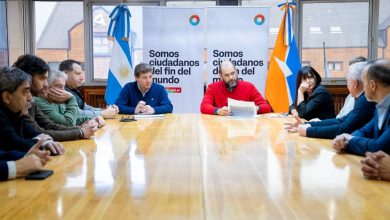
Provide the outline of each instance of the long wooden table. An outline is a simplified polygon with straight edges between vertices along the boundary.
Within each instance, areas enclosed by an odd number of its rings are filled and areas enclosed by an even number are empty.
[[[331,140],[312,139],[300,137],[296,134],[289,134],[282,129],[286,118],[278,118],[273,115],[263,115],[256,119],[238,119],[208,115],[192,114],[169,114],[163,119],[146,119],[133,122],[119,122],[119,118],[107,121],[107,125],[90,140],[64,142],[67,151],[65,155],[52,158],[47,167],[56,173],[44,181],[28,181],[20,179],[0,183],[0,219],[219,219],[390,219],[390,182],[367,180],[361,175],[360,168],[361,157],[344,154],[336,154],[331,148]]]

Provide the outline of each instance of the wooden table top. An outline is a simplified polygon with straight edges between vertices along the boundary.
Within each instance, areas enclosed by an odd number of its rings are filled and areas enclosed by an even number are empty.
[[[67,151],[65,155],[52,158],[46,168],[54,170],[54,175],[43,181],[27,181],[23,179],[0,182],[0,218],[5,219],[180,219],[389,219],[390,213],[390,182],[367,180],[362,176],[360,169],[361,157],[344,154],[336,154],[331,147],[331,140],[311,139],[288,133],[283,130],[283,122],[288,119],[263,115],[256,119],[238,119],[210,115],[190,114],[169,114],[163,119],[145,119],[134,122],[119,122],[119,118],[107,121],[107,125],[90,140],[64,142]]]

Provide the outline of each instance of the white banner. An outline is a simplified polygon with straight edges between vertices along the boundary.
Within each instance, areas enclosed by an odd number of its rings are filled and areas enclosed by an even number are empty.
[[[173,112],[178,113],[196,113],[200,112],[200,104],[203,97],[203,79],[204,67],[203,63],[204,57],[205,17],[205,12],[204,8],[170,8],[144,7],[143,12],[143,52],[144,62],[149,63],[154,69],[153,74],[154,82],[161,84],[165,87],[172,102],[173,106]]]
[[[265,86],[267,73],[268,51],[269,10],[269,7],[211,7],[207,9],[207,33],[206,37],[207,41],[207,84],[218,81],[219,79],[219,63],[224,60],[231,60],[238,70],[238,77],[246,81],[252,82],[264,97]]]

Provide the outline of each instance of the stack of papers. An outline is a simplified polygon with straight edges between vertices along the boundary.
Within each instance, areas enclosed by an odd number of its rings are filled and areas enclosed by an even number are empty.
[[[140,115],[136,114],[138,115],[134,115],[134,119],[138,120],[141,119],[163,119],[165,117],[164,114],[160,114],[146,115]]]
[[[233,116],[244,117],[256,117],[256,107],[254,102],[242,101],[237,100],[229,98],[228,99],[228,107],[230,108],[232,117]]]

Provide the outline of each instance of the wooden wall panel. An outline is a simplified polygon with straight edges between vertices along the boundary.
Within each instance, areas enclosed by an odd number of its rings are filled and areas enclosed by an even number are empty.
[[[105,94],[106,87],[104,86],[84,86],[80,88],[80,90],[84,97],[86,103],[94,107],[104,108],[106,107],[106,103],[104,98]]]
[[[92,106],[96,107],[103,108],[107,105],[104,98],[106,86],[85,86],[80,89],[82,93],[84,96],[86,103],[87,103]],[[338,85],[336,86],[326,86],[330,92],[332,94],[335,107],[335,111],[337,115],[339,111],[340,111],[349,92],[346,86],[344,85]]]

